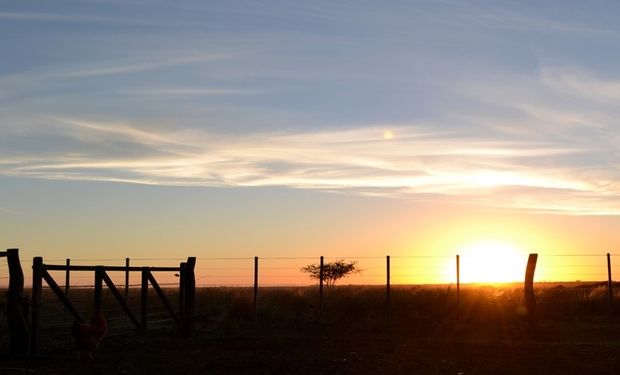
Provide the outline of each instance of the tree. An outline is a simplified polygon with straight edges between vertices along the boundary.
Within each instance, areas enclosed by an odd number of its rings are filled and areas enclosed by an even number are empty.
[[[330,287],[334,286],[335,282],[342,278],[349,276],[350,274],[362,272],[357,266],[357,261],[346,262],[342,259],[329,263],[325,263],[323,266],[323,279],[327,286]],[[321,268],[319,264],[312,264],[301,268],[301,272],[308,273],[311,278],[319,280]]]

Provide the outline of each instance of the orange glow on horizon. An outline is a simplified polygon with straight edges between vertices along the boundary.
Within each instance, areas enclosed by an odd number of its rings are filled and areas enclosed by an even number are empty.
[[[527,260],[527,252],[507,242],[492,240],[485,240],[476,242],[466,245],[459,250],[460,256],[460,274],[461,282],[466,283],[498,283],[522,281],[524,277],[525,267]]]

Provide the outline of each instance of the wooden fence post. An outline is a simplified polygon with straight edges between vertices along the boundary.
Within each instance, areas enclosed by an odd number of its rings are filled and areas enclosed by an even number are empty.
[[[186,267],[185,284],[185,309],[183,330],[186,335],[192,335],[194,328],[194,318],[195,286],[195,270],[196,257],[189,257],[187,261]]]
[[[323,317],[323,295],[324,273],[324,256],[320,256],[320,260],[319,279],[319,321],[322,321]]]
[[[187,266],[187,262],[182,262],[180,263],[179,274],[179,308],[180,314],[179,314],[182,320],[185,313],[185,278]]]
[[[141,276],[141,302],[140,317],[140,321],[143,331],[146,332],[148,327],[148,288],[149,282],[148,277],[149,271],[148,267],[142,267]]]
[[[124,295],[125,301],[128,301],[129,291],[129,272],[130,262],[130,258],[127,257],[125,260],[125,282]]]
[[[95,270],[94,289],[94,311],[101,311],[102,299],[102,288],[103,270],[103,266],[97,266]]]
[[[70,258],[67,258],[66,261],[65,280],[64,295],[68,298],[70,286]],[[66,312],[67,310],[65,307],[64,311]]]
[[[613,295],[612,275],[611,264],[611,257],[610,253],[606,253],[607,262],[608,284],[608,305],[609,319],[613,319],[614,314]]]
[[[24,297],[24,277],[19,258],[19,249],[8,249],[6,252],[1,254],[7,257],[7,261],[9,270],[9,284],[7,296],[7,320],[9,331],[9,350],[11,355],[24,355],[28,354],[29,344],[29,339],[27,321],[27,301]]]
[[[386,257],[386,313],[387,319],[389,322],[391,315],[391,282],[390,277],[391,279],[390,270],[390,257],[388,254]]]
[[[39,336],[40,314],[42,287],[43,259],[42,257],[33,257],[33,270],[32,275],[33,279],[32,284],[32,302],[31,321],[30,353],[33,357],[37,352],[37,347]]]
[[[534,291],[534,276],[538,255],[539,254],[533,253],[529,255],[526,269],[524,290],[525,296],[525,305],[527,310],[527,314],[528,322],[531,328],[536,328],[538,324],[537,319],[536,303]]]
[[[67,266],[65,273],[65,295],[68,296],[70,287],[70,260],[68,257],[66,260],[66,268]]]
[[[257,299],[258,297],[258,265],[259,259],[256,255],[254,258],[254,283],[253,296],[254,318],[256,322],[258,319]]]

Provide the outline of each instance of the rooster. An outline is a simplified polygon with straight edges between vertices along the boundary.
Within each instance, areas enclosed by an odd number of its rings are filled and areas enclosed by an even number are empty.
[[[95,310],[89,322],[87,323],[81,323],[77,321],[74,322],[71,327],[71,332],[73,336],[76,349],[77,358],[79,359],[82,352],[88,353],[89,358],[93,359],[93,353],[98,347],[100,342],[107,332],[108,327],[108,323],[105,317],[100,310]]]

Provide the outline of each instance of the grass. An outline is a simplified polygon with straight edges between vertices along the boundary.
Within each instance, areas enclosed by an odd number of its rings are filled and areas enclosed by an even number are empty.
[[[145,336],[136,333],[109,294],[104,294],[104,306],[111,320],[110,334],[92,363],[75,363],[72,358],[68,327],[73,319],[46,289],[44,296],[44,307],[41,325],[45,339],[41,360],[28,362],[26,367],[46,373],[81,373],[86,365],[91,373],[151,373],[158,370],[163,373],[205,372],[210,373],[360,373],[459,373],[548,373],[544,366],[551,366],[562,373],[613,373],[619,369],[620,355],[618,314],[609,320],[606,284],[548,283],[535,286],[540,328],[532,331],[523,319],[523,289],[521,285],[466,285],[461,287],[460,304],[457,308],[455,286],[394,286],[391,291],[390,317],[388,321],[385,286],[340,286],[325,289],[322,316],[319,309],[318,287],[272,287],[259,289],[257,310],[255,315],[252,288],[198,288],[196,298],[196,334],[189,340],[181,337],[167,319]],[[92,290],[76,290],[71,294],[85,317],[92,309]],[[129,302],[138,315],[139,290],[131,290]],[[149,305],[154,314],[163,314],[155,295],[150,295]],[[514,361],[515,370],[502,368],[504,358]],[[167,290],[175,307],[177,302],[174,290]],[[542,351],[549,359],[534,357]],[[0,320],[0,331],[6,331],[6,325]],[[596,367],[586,362],[598,360]],[[58,372],[48,370],[57,365]],[[0,349],[6,353],[6,342]]]

